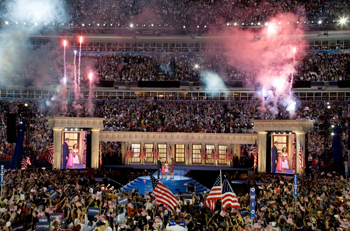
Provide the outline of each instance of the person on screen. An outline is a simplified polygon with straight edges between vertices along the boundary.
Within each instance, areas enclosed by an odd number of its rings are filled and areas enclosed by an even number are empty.
[[[277,164],[278,158],[278,154],[277,147],[278,143],[279,142],[275,141],[273,146],[272,149],[272,173],[275,173],[276,171]]]
[[[65,141],[62,146],[62,168],[65,169],[67,168],[67,163],[69,156],[69,148],[68,146],[69,138],[66,138]]]
[[[286,151],[286,147],[283,147],[282,150],[282,172],[285,173],[286,173],[286,170],[289,169],[288,154]]]
[[[78,151],[79,153],[78,145],[75,143],[73,146],[73,168],[76,169],[78,164],[79,164],[79,156]]]
[[[70,170],[73,166],[73,150],[71,147],[69,150],[69,157],[67,162],[67,166]]]
[[[277,167],[276,166],[277,173],[282,173],[282,168],[283,170],[282,165],[282,161],[283,163],[282,158],[282,153],[280,152],[278,152],[278,156]]]

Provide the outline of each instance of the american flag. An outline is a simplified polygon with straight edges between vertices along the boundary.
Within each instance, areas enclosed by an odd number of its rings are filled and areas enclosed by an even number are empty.
[[[171,158],[173,158],[172,144],[169,144],[169,153]]]
[[[52,164],[53,166],[54,162],[54,145],[55,144],[51,143],[48,148],[49,155],[48,158],[48,162]]]
[[[102,146],[100,143],[99,148],[99,152],[100,162],[100,166],[102,166]]]
[[[168,209],[173,210],[175,210],[174,209],[178,203],[178,201],[177,199],[169,189],[163,184],[155,178],[152,176],[150,176],[153,189],[153,192],[155,196],[157,204],[159,205],[161,204],[165,205]]]
[[[189,143],[187,146],[187,155],[189,159],[190,157],[190,152]]]
[[[303,158],[303,147],[301,142],[300,144],[300,148],[298,157],[299,161],[300,169],[303,170],[305,168]]]
[[[257,145],[255,145],[253,149],[254,164],[254,168],[255,170],[257,166],[257,162],[258,154]]]
[[[240,206],[237,199],[236,195],[233,191],[227,179],[225,179],[222,186],[222,204],[223,210],[226,210],[229,206],[232,208],[240,208]]]
[[[214,185],[208,195],[208,196],[205,201],[205,206],[210,208],[213,212],[214,211],[216,202],[217,200],[221,200],[222,197],[221,176],[219,175],[214,184]]]
[[[28,165],[31,165],[30,158],[28,157],[26,157],[22,159],[21,166],[21,170],[26,170]]]

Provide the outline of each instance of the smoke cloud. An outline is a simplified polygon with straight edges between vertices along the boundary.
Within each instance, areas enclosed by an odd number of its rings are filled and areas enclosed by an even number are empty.
[[[199,74],[201,75],[201,80],[204,82],[206,91],[211,91],[215,90],[226,91],[227,89],[225,84],[221,78],[217,73],[210,71],[203,71]]]
[[[291,116],[294,116],[294,112],[296,105],[296,100],[291,90],[292,76],[296,71],[295,67],[297,66],[299,60],[305,56],[306,52],[302,50],[300,45],[304,45],[303,32],[302,28],[296,23],[299,19],[296,15],[289,13],[279,15],[269,21],[268,26],[264,27],[260,32],[255,33],[252,31],[235,29],[225,32],[229,49],[230,64],[242,72],[248,72],[252,76],[254,86],[258,85],[262,89],[258,96],[262,98],[262,103],[259,109],[263,112],[268,111],[274,115],[278,113],[277,105],[279,104],[287,109]]]
[[[18,80],[30,80],[36,78],[37,83],[44,82],[37,79],[42,76],[46,80],[47,76],[56,76],[60,70],[55,69],[56,65],[54,60],[56,60],[57,52],[37,51],[41,47],[31,47],[29,41],[29,35],[41,33],[43,29],[47,30],[49,28],[46,25],[59,22],[64,22],[68,18],[62,1],[56,0],[14,0],[12,1],[8,0],[6,3],[7,13],[3,18],[9,22],[9,25],[5,25],[0,31],[3,35],[2,40],[2,46],[0,49],[0,84],[5,85],[14,83]],[[54,62],[50,65],[46,65],[50,60]]]

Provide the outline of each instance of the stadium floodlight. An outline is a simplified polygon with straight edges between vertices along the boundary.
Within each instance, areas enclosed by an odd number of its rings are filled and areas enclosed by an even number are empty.
[[[135,27],[134,26],[131,22],[130,27],[131,28]]]
[[[322,21],[320,20],[319,19],[318,24],[322,24]]]
[[[340,21],[341,24],[345,24],[346,22],[346,18],[341,18]]]

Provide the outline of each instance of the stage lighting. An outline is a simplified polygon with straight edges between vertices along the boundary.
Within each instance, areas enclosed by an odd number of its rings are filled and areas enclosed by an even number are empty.
[[[184,30],[186,27],[187,26],[183,26]]]
[[[64,84],[66,84],[67,80],[67,78],[65,76],[63,79]]]
[[[260,22],[256,23],[259,25],[260,25]]]
[[[18,24],[18,22],[15,23]]]
[[[151,24],[152,28],[154,25],[155,24]]]
[[[34,24],[37,25],[37,23]]]
[[[231,24],[227,23],[227,27],[228,26]]]
[[[234,26],[238,25],[236,24],[238,23],[234,23]]]
[[[135,27],[134,26],[131,22],[130,27],[131,28]]]
[[[334,136],[334,133],[332,131],[331,135]]]
[[[194,66],[195,69],[198,69],[199,67],[198,63],[197,65],[196,63]]]
[[[199,26],[196,27],[199,28]]]
[[[268,26],[269,23],[267,22],[265,22],[265,26]]]
[[[84,24],[81,25],[84,27]]]
[[[74,54],[77,54],[77,50],[74,50]]]
[[[331,125],[332,128],[334,128],[334,125]]]
[[[341,18],[340,21],[341,24],[345,24],[346,22],[346,18]]]
[[[319,19],[318,24],[322,24],[322,21],[320,20]]]
[[[327,106],[327,109],[330,109],[331,107],[332,106]]]
[[[5,24],[8,25],[10,23],[7,21],[5,21]]]
[[[100,24],[97,24],[98,27]]]
[[[28,107],[28,104],[26,103],[23,105],[26,107]]]

